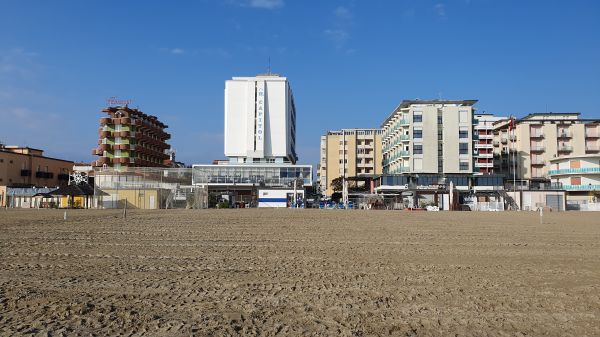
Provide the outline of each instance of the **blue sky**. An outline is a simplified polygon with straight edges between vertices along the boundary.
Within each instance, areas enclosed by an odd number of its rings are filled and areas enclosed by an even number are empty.
[[[233,76],[250,76],[266,71],[270,56],[273,71],[289,77],[298,109],[297,148],[302,163],[317,164],[320,134],[333,129],[378,126],[402,99],[479,99],[478,111],[517,116],[544,111],[578,111],[588,118],[600,118],[600,1],[418,0],[342,0],[320,1],[297,0],[101,1],[57,1],[0,0],[0,142],[44,148],[47,155],[88,162],[94,159],[90,150],[96,146],[98,122],[107,96],[129,99],[144,112],[159,116],[168,126],[178,158],[187,163],[206,163],[223,156],[223,82]]]

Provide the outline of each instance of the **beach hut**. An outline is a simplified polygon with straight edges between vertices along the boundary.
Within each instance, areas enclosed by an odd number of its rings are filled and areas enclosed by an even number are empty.
[[[65,208],[89,208],[90,202],[94,195],[94,188],[88,184],[84,183],[77,185],[70,185],[62,187],[56,190],[49,193],[50,195],[55,196],[60,196],[61,200],[60,207]]]

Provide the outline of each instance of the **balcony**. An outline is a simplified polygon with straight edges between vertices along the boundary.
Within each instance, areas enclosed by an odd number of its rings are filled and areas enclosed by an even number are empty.
[[[494,164],[493,163],[481,162],[475,162],[474,165],[477,168],[493,168],[494,166]]]
[[[112,119],[109,117],[103,117],[105,118],[100,118],[100,124],[103,125],[107,125],[112,123]]]
[[[50,179],[54,177],[52,176],[54,176],[52,172],[38,171],[37,171],[35,176],[37,177],[35,178]]]
[[[92,149],[92,155],[102,155],[103,152],[104,151],[99,148],[94,148],[96,149]]]
[[[491,149],[493,148],[493,144],[489,143],[481,144],[483,143],[476,143],[474,147],[476,148],[474,149]]]
[[[403,141],[409,141],[410,139],[410,135],[409,135],[404,134],[400,136],[400,140]]]
[[[531,133],[530,138],[545,138],[545,137],[544,133],[540,132],[534,132],[536,133]]]
[[[479,154],[474,156],[474,157],[485,158],[493,158],[493,153],[479,153]]]
[[[100,165],[102,165],[110,163],[110,158],[106,157],[100,157],[96,162]]]
[[[573,151],[573,147],[568,145],[560,145],[558,148],[558,152],[571,152]]]
[[[403,126],[407,126],[411,123],[409,121],[405,119],[401,119],[400,121],[399,119],[399,125]]]
[[[501,139],[501,143],[503,144],[507,144],[508,140],[508,138],[506,137],[502,137]]]
[[[531,161],[531,165],[536,166],[541,166],[545,165],[545,160],[542,158],[532,158]]]
[[[549,170],[548,173],[550,175],[560,175],[581,174],[600,174],[600,167],[593,167],[589,168],[571,168],[567,169]]]
[[[600,133],[599,133],[595,130],[589,130],[589,128],[585,130],[585,137],[588,138],[599,138]]]
[[[68,181],[69,179],[69,174],[61,173],[57,175],[57,177],[59,181]]]
[[[103,151],[110,151],[112,149],[112,145],[110,144],[100,144],[99,147],[100,150]]]
[[[495,147],[499,147],[500,143],[499,141],[493,141],[493,146]]]
[[[571,132],[567,131],[561,131],[559,132],[558,133],[557,138],[572,138],[572,136]]]
[[[600,190],[600,185],[596,184],[589,184],[587,185],[562,185],[562,188],[566,190],[586,191],[595,191]]]
[[[399,151],[400,156],[402,157],[406,157],[410,156],[410,152],[408,151]]]
[[[113,120],[114,124],[122,124],[120,125],[127,124],[131,124],[131,118],[127,117],[123,117],[119,118],[114,118]]]
[[[20,173],[21,177],[30,177],[31,175],[31,170],[23,169],[22,169]]]
[[[585,151],[588,152],[597,153],[595,152],[600,152],[600,148],[597,146],[586,146]]]
[[[115,157],[113,158],[112,159],[112,163],[117,164],[123,164],[131,162],[129,157]]]
[[[114,137],[123,137],[121,138],[129,137],[130,135],[130,131],[115,131],[114,133]]]
[[[531,146],[530,152],[543,152],[545,151],[545,147],[540,145],[536,145],[538,146]]]
[[[115,144],[114,147],[115,150],[128,150],[130,149],[130,145],[128,144]]]
[[[101,130],[99,132],[99,136],[100,138],[104,138],[111,137],[112,132],[111,131],[107,131]]]

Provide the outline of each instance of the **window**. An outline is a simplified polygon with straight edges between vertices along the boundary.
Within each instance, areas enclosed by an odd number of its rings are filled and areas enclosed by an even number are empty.
[[[459,138],[464,139],[468,138],[468,131],[466,130],[460,130],[459,133]]]
[[[459,164],[459,170],[463,171],[464,170],[469,170],[469,162],[467,161],[460,161]]]
[[[468,154],[468,143],[459,143],[459,154]]]
[[[466,123],[470,122],[469,117],[469,111],[465,110],[459,110],[459,123]]]
[[[422,114],[419,113],[419,114],[414,113],[413,116],[413,123],[421,123],[422,121]]]
[[[414,144],[413,147],[413,154],[423,154],[423,148],[422,144]]]
[[[413,129],[413,138],[420,139],[424,138],[422,136],[422,129]]]

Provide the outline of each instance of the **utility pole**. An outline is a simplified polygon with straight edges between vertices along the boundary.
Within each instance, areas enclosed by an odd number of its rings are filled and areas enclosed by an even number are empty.
[[[512,127],[514,142],[511,138],[511,142],[513,146],[513,199],[516,205],[516,144],[515,123],[513,118]]]

